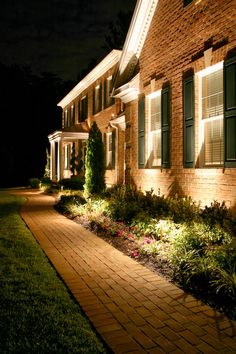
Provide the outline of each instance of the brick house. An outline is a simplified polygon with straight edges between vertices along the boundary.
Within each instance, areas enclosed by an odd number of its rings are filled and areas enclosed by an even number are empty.
[[[122,52],[117,50],[112,50],[94,69],[71,90],[58,104],[63,109],[62,118],[62,130],[54,132],[48,136],[50,142],[51,152],[51,165],[50,169],[51,175],[51,179],[57,181],[63,178],[71,178],[70,162],[73,149],[76,155],[84,159],[85,152],[89,129],[95,120],[103,135],[106,148],[106,184],[110,185],[123,182],[124,176],[124,124],[125,120],[120,99],[111,98],[112,82]]]
[[[203,205],[214,200],[225,200],[229,206],[235,207],[236,201],[236,31],[236,0],[227,1],[193,0],[151,0],[149,1],[138,1],[136,7],[119,64],[117,77],[115,83],[114,96],[120,98],[125,104],[126,130],[126,183],[133,183],[144,190],[154,189],[156,194],[190,196],[195,200],[201,200]],[[133,95],[129,94],[133,87]]]
[[[112,150],[108,148],[115,141],[115,157],[111,169],[106,172],[106,184],[121,183],[132,183],[144,190],[154,189],[155,194],[191,196],[195,200],[201,200],[204,206],[214,200],[225,200],[230,207],[235,208],[236,204],[236,27],[236,7],[235,0],[220,1],[222,0],[138,0],[123,49],[114,71],[112,95],[116,102],[108,112],[104,110],[94,117],[105,136],[107,158],[112,162],[112,157],[108,157]],[[67,99],[61,103],[64,109],[69,102]]]

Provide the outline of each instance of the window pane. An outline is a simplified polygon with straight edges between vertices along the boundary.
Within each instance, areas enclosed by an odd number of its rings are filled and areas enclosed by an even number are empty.
[[[160,166],[161,162],[161,130],[160,129],[152,133],[151,138],[152,149],[151,147],[151,150],[152,151],[151,158],[151,165],[154,166]]]
[[[202,118],[204,119],[218,116],[223,114],[223,70],[219,70],[206,76],[202,78]]]
[[[107,167],[111,167],[112,165],[112,133],[107,133],[107,145],[106,143],[107,151],[106,150],[107,157],[106,159],[107,163]]]
[[[223,119],[221,118],[219,119],[215,119],[210,121],[206,121],[204,124],[204,138],[205,144],[204,142],[205,148],[205,164],[208,165],[222,164],[223,162]]]
[[[161,164],[161,94],[150,99],[150,103],[149,124],[149,163],[151,167],[160,166]]]
[[[150,116],[151,121],[150,128],[151,131],[154,131],[161,128],[161,96],[158,96],[151,99]]]

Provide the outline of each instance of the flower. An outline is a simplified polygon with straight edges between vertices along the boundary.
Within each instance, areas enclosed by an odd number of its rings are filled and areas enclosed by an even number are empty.
[[[131,256],[135,258],[136,258],[140,255],[139,254],[138,250],[134,250],[133,252],[132,250]]]
[[[146,237],[144,239],[144,243],[148,244],[152,243],[152,240],[150,238]]]

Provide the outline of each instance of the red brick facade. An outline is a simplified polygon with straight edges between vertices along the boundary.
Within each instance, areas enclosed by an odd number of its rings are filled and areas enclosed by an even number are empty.
[[[140,76],[140,96],[143,94],[148,95],[153,91],[161,89],[165,83],[169,84],[171,92],[170,161],[170,168],[138,168],[138,99],[126,105],[126,119],[127,123],[126,134],[127,145],[126,152],[126,180],[145,190],[153,188],[156,194],[172,195],[176,193],[186,196],[190,196],[195,200],[201,200],[203,205],[214,200],[225,200],[230,207],[236,207],[236,168],[224,168],[224,166],[207,168],[200,165],[198,161],[200,152],[199,139],[198,98],[198,86],[196,73],[212,65],[225,60],[228,54],[236,49],[236,5],[235,0],[223,1],[195,0],[184,8],[183,1],[177,0],[159,0],[139,58]],[[190,71],[195,75],[195,168],[184,168],[183,153],[183,130],[183,76]],[[205,58],[208,48],[213,48],[209,59]],[[132,118],[128,112],[132,111]]]
[[[89,127],[95,119],[103,135],[108,132],[115,132],[115,164],[106,171],[106,181],[107,185],[119,183],[132,183],[143,190],[153,189],[156,194],[168,196],[177,194],[183,196],[190,196],[197,201],[201,201],[202,205],[208,204],[214,200],[225,201],[231,208],[236,208],[236,151],[234,151],[235,161],[233,166],[223,163],[208,165],[202,162],[203,147],[202,134],[202,126],[206,127],[202,115],[202,77],[204,69],[214,68],[216,64],[221,66],[222,84],[224,64],[229,57],[236,56],[236,0],[192,0],[186,7],[183,0],[138,0],[137,4],[121,57],[115,65],[111,66],[81,91],[64,105],[64,110],[73,103],[75,107],[75,125],[69,128],[64,127],[64,131],[78,131],[82,128],[78,120],[78,101],[87,94],[88,100],[88,116],[86,121]],[[163,93],[168,88],[169,115],[168,122],[169,164],[161,163],[152,168],[149,162],[150,155],[147,147],[150,142],[150,106],[151,94],[159,92]],[[191,166],[185,164],[186,138],[186,121],[184,117],[184,81],[190,74],[194,82],[193,89],[193,105],[194,115],[193,119],[194,143],[193,161]],[[94,88],[101,82],[104,91],[104,82],[111,75],[116,75],[114,86],[115,103],[106,109],[104,103],[104,95],[101,109],[99,113],[93,114]],[[139,102],[143,96],[145,101],[145,131],[144,136],[146,143],[144,154],[145,162],[143,168],[139,166]],[[235,149],[236,143],[232,143],[230,149]],[[235,65],[235,88],[236,86],[236,63]],[[236,97],[230,97],[234,100],[236,110]],[[236,114],[232,126],[236,125]],[[220,92],[222,98],[225,92]],[[221,107],[223,111],[223,97]],[[224,146],[221,150],[223,155]]]

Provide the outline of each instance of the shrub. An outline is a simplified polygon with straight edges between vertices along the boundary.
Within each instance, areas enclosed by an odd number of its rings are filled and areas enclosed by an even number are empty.
[[[41,181],[37,178],[30,178],[29,181],[31,188],[39,188],[40,182]]]
[[[177,197],[173,197],[167,198],[168,208],[168,215],[172,217],[174,222],[178,223],[179,222],[191,222],[195,220],[198,220],[200,216],[200,206],[189,197],[184,198],[176,196]]]
[[[95,121],[90,131],[88,140],[87,145],[85,163],[85,183],[84,188],[86,196],[87,195],[95,194],[100,192],[105,189],[105,155],[104,146],[102,140],[102,135]]]
[[[84,206],[86,204],[86,200],[81,196],[77,195],[61,195],[59,203],[54,208],[60,212],[62,212],[68,214],[72,217],[83,214]]]
[[[106,210],[109,216],[114,220],[118,221],[131,222],[136,216],[136,215],[142,211],[141,206],[135,201],[125,202],[122,200],[114,199],[108,203],[108,206]]]
[[[77,190],[83,190],[84,180],[84,178],[80,176],[77,176],[72,178],[68,178],[62,179],[59,183],[59,185],[62,186],[66,189]]]
[[[212,227],[217,224],[221,225],[223,228],[229,231],[234,235],[236,234],[236,218],[232,213],[226,206],[224,201],[221,203],[215,201],[213,202],[212,202],[210,206],[205,206],[204,210],[202,212],[202,217],[205,223],[209,224]]]

